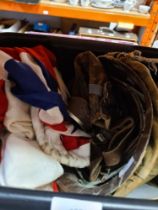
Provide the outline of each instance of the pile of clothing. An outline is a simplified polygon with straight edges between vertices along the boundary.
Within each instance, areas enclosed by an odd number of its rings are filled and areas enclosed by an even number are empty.
[[[1,185],[25,188],[36,188],[41,187],[52,182],[61,176],[64,172],[63,168],[61,164],[67,165],[71,167],[77,167],[81,168],[89,165],[90,149],[90,136],[82,130],[78,129],[69,116],[67,108],[67,100],[68,92],[55,66],[55,58],[53,54],[41,45],[31,49],[27,48],[2,48],[0,51],[0,78],[1,83],[0,118],[2,145],[0,171],[0,181]]]
[[[158,59],[144,58],[138,50],[130,53],[111,52],[98,57],[90,51],[83,52],[77,55],[74,61],[74,70],[75,76],[72,82],[72,87],[68,90],[56,66],[56,59],[54,54],[43,46],[37,46],[32,48],[0,48],[0,128],[1,150],[0,175],[0,185],[5,186],[22,188],[41,189],[53,190],[52,183],[57,183],[59,190],[64,192],[85,193],[107,195],[124,196],[137,187],[157,176],[158,172],[157,164],[158,160],[158,103],[157,78]]]

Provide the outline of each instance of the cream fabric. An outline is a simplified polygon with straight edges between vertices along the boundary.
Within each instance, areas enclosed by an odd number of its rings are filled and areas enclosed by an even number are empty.
[[[32,123],[30,115],[30,106],[17,98],[11,93],[11,83],[8,79],[5,83],[5,90],[8,101],[8,109],[5,116],[4,120],[4,124],[8,131],[14,134],[16,134],[20,135],[29,139],[33,139],[34,137],[34,133],[32,125]]]
[[[23,188],[31,188],[33,189],[50,183],[55,180],[63,174],[63,169],[61,165],[60,165],[58,161],[54,160],[49,156],[42,152],[34,142],[32,143],[27,141],[26,138],[22,138],[17,135],[13,134],[9,134],[3,138],[3,142],[5,142],[3,146],[3,155],[2,160],[0,166],[0,184],[4,186]]]
[[[59,161],[60,163],[74,167],[82,168],[88,166],[90,163],[90,144],[84,145],[79,148],[76,150],[71,150],[71,152],[66,150],[63,145],[60,138],[61,133],[65,134],[64,132],[53,130],[53,129],[43,125],[39,118],[39,109],[32,107],[31,110],[32,123],[33,123],[34,130],[36,134],[36,138],[40,146],[43,150],[46,153],[50,155],[55,159]],[[69,134],[76,136],[81,136],[90,137],[82,131],[78,130],[72,134],[73,126],[70,126],[68,130],[65,133],[71,135]]]

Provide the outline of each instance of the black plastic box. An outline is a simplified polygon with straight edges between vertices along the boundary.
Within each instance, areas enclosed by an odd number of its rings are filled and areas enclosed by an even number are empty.
[[[54,52],[57,58],[58,67],[61,72],[64,79],[67,85],[73,76],[73,63],[72,61],[77,54],[82,51],[89,50],[93,51],[96,54],[101,54],[112,51],[126,51],[140,50],[144,56],[151,57],[157,57],[158,53],[158,50],[154,49],[131,45],[125,45],[86,39],[78,39],[70,37],[47,36],[37,35],[14,34],[8,33],[10,34],[0,34],[0,47],[32,47],[40,44],[45,46]],[[95,202],[96,201],[102,203],[102,209],[105,210],[158,210],[158,201],[131,199],[109,197],[78,194],[62,193],[55,193],[40,191],[17,189],[0,187],[0,210],[49,210],[50,208],[51,201],[54,196],[60,197],[73,198],[79,200],[83,200]],[[66,66],[70,67],[64,69],[69,69],[69,72],[61,70]],[[94,208],[89,210],[95,210]]]

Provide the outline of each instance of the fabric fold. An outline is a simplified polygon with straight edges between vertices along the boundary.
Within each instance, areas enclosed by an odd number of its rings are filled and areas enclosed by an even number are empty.
[[[34,133],[31,119],[30,114],[30,105],[23,102],[17,98],[11,93],[11,88],[12,84],[8,79],[5,84],[5,90],[8,101],[8,109],[5,116],[4,120],[4,124],[8,131],[14,134],[17,134],[21,136],[25,137],[29,139],[33,139],[34,137]]]
[[[29,188],[34,189],[41,186],[48,184],[55,180],[63,174],[63,169],[59,162],[53,159],[41,151],[38,146],[35,142],[28,141],[27,139],[17,135],[13,134],[9,134],[3,138],[3,149],[1,165],[0,173],[0,177],[1,185],[3,186],[23,188]]]

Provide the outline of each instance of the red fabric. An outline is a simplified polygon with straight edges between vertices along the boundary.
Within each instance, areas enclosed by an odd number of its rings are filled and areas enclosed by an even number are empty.
[[[53,125],[48,124],[44,122],[43,123],[49,127],[54,129],[55,130],[65,132],[63,131],[67,131],[67,129],[64,122],[59,124]]]
[[[52,184],[53,192],[59,192],[58,186],[56,182],[54,181]]]
[[[3,125],[4,117],[8,107],[8,104],[7,99],[5,94],[4,85],[5,85],[4,80],[0,80],[0,131],[3,127]]]
[[[37,59],[41,62],[43,63],[43,64],[46,68],[50,74],[55,80],[56,78],[56,76],[54,70],[55,65],[56,61],[56,59],[53,53],[47,49],[43,46],[42,45],[38,45],[38,46],[31,48],[17,48],[19,47],[11,48],[0,48],[0,50],[1,50],[13,57],[14,59],[19,60],[20,60],[19,53],[23,52],[27,52],[28,53],[32,56]]]
[[[1,50],[6,53],[12,57],[17,60],[20,60],[19,53],[14,49],[16,48],[5,48],[4,47],[0,48],[0,50]]]
[[[61,138],[61,140],[64,146],[68,151],[76,149],[85,144],[89,143],[89,139],[84,137],[67,136],[66,136],[62,135]]]
[[[89,143],[89,138],[76,136],[69,136],[62,134],[61,135],[61,140],[65,149],[69,151],[72,150],[76,149],[85,144]],[[42,122],[46,125],[51,128],[60,132],[60,131],[65,132],[63,131],[67,131],[66,122],[61,123],[56,125],[52,125],[45,123],[47,122]]]

